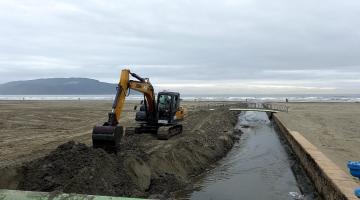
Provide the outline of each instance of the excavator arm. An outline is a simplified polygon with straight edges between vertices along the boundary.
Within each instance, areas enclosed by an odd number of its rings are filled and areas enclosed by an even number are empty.
[[[154,113],[155,107],[155,96],[153,87],[147,78],[142,78],[135,73],[131,73],[129,69],[124,69],[121,73],[119,84],[118,84],[116,96],[113,104],[111,113],[109,113],[109,118],[107,124],[113,126],[117,125],[120,119],[122,111],[124,105],[128,90],[131,89],[139,92],[144,94],[145,100],[145,104],[147,108],[147,112],[149,113],[150,117],[155,117]],[[130,76],[135,78],[138,80],[130,80]]]
[[[147,113],[149,118],[150,117],[152,121],[156,116],[155,109],[155,96],[153,87],[149,80],[145,78],[142,78],[135,73],[131,73],[129,69],[125,69],[121,71],[120,80],[118,84],[117,91],[114,102],[113,103],[111,112],[108,115],[108,121],[101,126],[95,126],[92,133],[93,147],[96,148],[102,148],[108,151],[112,152],[116,152],[119,147],[120,141],[124,131],[123,127],[118,125],[124,105],[127,94],[129,89],[135,90],[144,94],[145,101],[144,103],[147,109]],[[130,80],[130,76],[135,78],[138,80]]]

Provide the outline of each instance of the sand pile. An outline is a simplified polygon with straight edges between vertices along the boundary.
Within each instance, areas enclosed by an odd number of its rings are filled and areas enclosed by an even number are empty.
[[[101,149],[94,149],[83,144],[71,141],[62,145],[61,145],[47,156],[31,162],[27,163],[23,166],[23,176],[19,183],[18,188],[24,190],[47,191],[60,191],[93,194],[116,195],[124,195],[129,196],[137,187],[131,182],[128,176],[124,171],[122,166],[122,162],[120,158],[114,154],[109,154]]]

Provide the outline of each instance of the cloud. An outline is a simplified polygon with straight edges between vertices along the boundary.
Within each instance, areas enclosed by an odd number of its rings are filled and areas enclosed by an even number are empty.
[[[271,92],[310,92],[305,88],[312,88],[311,92],[321,92],[321,88],[333,88],[327,92],[344,93],[359,93],[360,56],[360,2],[356,0],[342,1],[294,1],[278,0],[272,1],[260,0],[222,1],[208,0],[184,1],[142,0],[134,2],[129,0],[104,2],[99,0],[79,1],[48,1],[2,0],[0,4],[0,68],[1,82],[23,79],[51,77],[88,77],[116,83],[122,67],[128,67],[137,73],[151,78],[154,84],[180,84],[184,82],[195,87],[215,85],[214,91],[221,93],[226,91],[238,93],[267,90]],[[225,82],[246,84],[236,89],[222,88],[217,85]],[[264,88],[254,87],[258,83],[277,86]],[[190,87],[182,85],[184,91],[190,92]],[[203,93],[210,92],[200,90],[196,90]],[[282,85],[287,87],[278,88]]]

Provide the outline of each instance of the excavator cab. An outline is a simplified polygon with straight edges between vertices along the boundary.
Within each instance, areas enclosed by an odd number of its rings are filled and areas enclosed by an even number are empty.
[[[142,124],[134,129],[136,133],[153,133],[157,135],[158,139],[162,139],[166,140],[173,136],[182,133],[182,126],[179,122],[184,118],[184,111],[182,107],[180,107],[180,94],[176,92],[163,91],[158,93],[156,102],[155,115],[147,111],[147,104],[146,100],[142,101],[143,105],[139,108],[141,109],[136,114],[135,120]]]
[[[157,114],[156,118],[153,121],[153,123],[158,124],[172,124],[176,122],[177,118],[177,112],[181,109],[180,106],[180,94],[176,92],[169,92],[166,91],[158,93],[157,100],[157,107],[156,105]],[[135,120],[141,122],[149,122],[149,117],[151,117],[150,113],[147,113],[147,109],[146,101],[142,101],[144,105],[140,106],[140,110],[136,114]]]
[[[182,125],[178,122],[184,119],[184,111],[182,107],[180,107],[180,94],[176,92],[169,92],[166,91],[158,93],[157,104],[157,138],[159,139],[166,140],[173,136],[182,133]]]
[[[180,94],[175,92],[161,92],[158,94],[157,105],[157,111],[158,117],[157,115],[158,123],[161,124],[173,124],[176,120],[176,112],[179,111],[180,99]]]

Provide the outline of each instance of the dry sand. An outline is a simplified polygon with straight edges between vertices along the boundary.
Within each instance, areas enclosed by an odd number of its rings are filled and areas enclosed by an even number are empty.
[[[0,167],[16,164],[39,157],[54,149],[59,145],[71,139],[89,144],[90,143],[92,126],[106,119],[107,112],[111,106],[111,102],[107,102],[95,101],[91,102],[63,101],[0,101],[0,156],[1,160]]]
[[[279,113],[278,115],[280,118],[290,130],[297,131],[304,135],[308,140],[316,146],[327,156],[342,169],[347,172],[347,161],[352,160],[360,161],[360,103],[289,103],[289,113]]]

